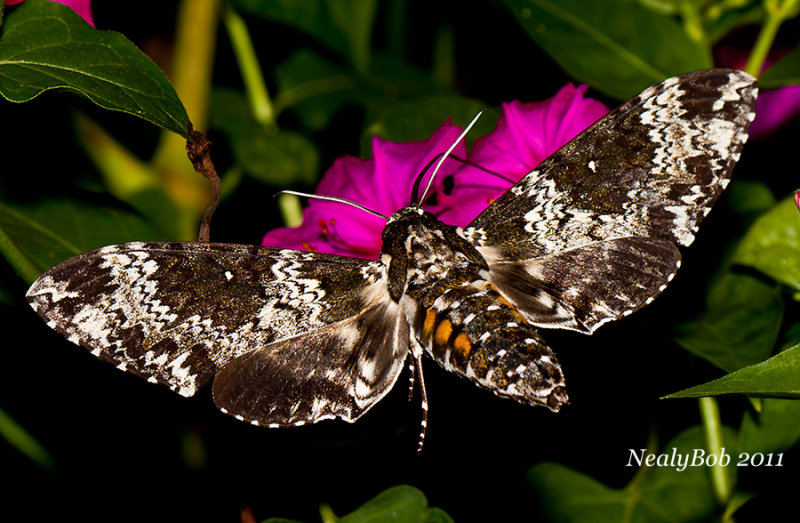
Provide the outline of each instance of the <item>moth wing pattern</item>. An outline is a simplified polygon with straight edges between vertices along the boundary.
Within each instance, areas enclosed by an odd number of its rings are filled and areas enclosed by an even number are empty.
[[[591,243],[548,256],[525,260],[500,260],[490,265],[490,279],[531,323],[544,328],[562,328],[590,333],[606,322],[629,314],[652,302],[674,276],[680,265],[680,253],[673,242],[637,237],[629,237]]]
[[[699,224],[727,184],[747,137],[757,94],[755,79],[742,71],[714,69],[674,77],[648,89],[606,115],[534,169],[485,210],[464,230],[489,263],[488,277],[533,325],[590,332],[604,323],[641,308],[662,290],[680,265],[680,253],[667,244],[691,245]],[[534,291],[527,299],[518,298],[520,285]],[[506,276],[511,270],[520,279],[512,286]],[[559,278],[548,287],[541,282],[555,274]],[[563,263],[579,264],[564,270],[558,267]],[[663,261],[652,255],[660,249]],[[653,278],[642,277],[649,270]]]
[[[318,330],[270,344],[237,357],[222,368],[214,380],[213,388],[214,400],[219,408],[243,421],[270,427],[299,425],[337,417],[352,423],[387,394],[397,380],[409,350],[409,327],[399,307],[391,301],[370,306],[357,314]]]
[[[107,247],[76,256],[50,269],[30,287],[26,297],[35,311],[57,332],[124,370],[169,387],[184,396],[190,396],[231,360],[280,340],[295,337],[356,316],[367,306],[380,299],[385,282],[380,265],[359,259],[253,246],[191,242],[140,242]]]

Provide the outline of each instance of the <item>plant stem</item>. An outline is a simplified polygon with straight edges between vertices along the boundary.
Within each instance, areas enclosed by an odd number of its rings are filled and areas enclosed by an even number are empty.
[[[0,408],[0,438],[4,439],[10,444],[36,464],[46,469],[54,469],[54,464],[52,458],[47,450],[17,422]]]
[[[303,213],[301,204],[299,199],[297,196],[289,194],[280,194],[278,197],[278,204],[284,223],[287,227],[296,227],[301,225],[303,220]]]
[[[176,40],[171,61],[172,67],[169,76],[196,130],[206,130],[208,113],[208,102],[214,58],[217,27],[219,20],[220,0],[181,0],[176,24]],[[185,150],[186,140],[175,133],[163,131],[151,164],[161,177],[170,198],[179,210],[177,228],[179,239],[195,238],[197,223],[211,200],[208,182],[196,173],[187,158]]]
[[[718,404],[714,398],[710,397],[703,397],[699,399],[699,403],[706,442],[706,446],[710,454],[718,456],[717,463],[710,469],[712,488],[716,499],[719,504],[724,506],[731,497],[733,488],[727,473],[726,467],[720,465],[720,461],[722,457],[723,442],[722,433],[722,426],[719,414]]]
[[[755,43],[744,69],[746,72],[754,76],[759,75],[781,24],[787,19],[797,6],[799,0],[764,0],[763,4],[766,14],[766,18]]]
[[[261,124],[270,126],[275,124],[275,112],[272,101],[269,95],[247,26],[242,18],[229,5],[224,9],[223,19],[232,47],[240,68],[249,104],[254,118]]]

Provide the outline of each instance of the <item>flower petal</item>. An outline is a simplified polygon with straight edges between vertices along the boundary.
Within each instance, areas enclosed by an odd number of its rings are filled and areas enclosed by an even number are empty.
[[[441,126],[429,139],[415,142],[395,143],[376,137],[372,141],[373,158],[365,160],[349,156],[337,159],[321,180],[315,192],[320,195],[333,196],[353,201],[387,216],[412,203],[411,190],[418,176],[431,160],[444,151],[457,139],[461,132],[460,128],[448,122]],[[262,241],[262,245],[301,249],[375,259],[379,258],[385,221],[378,217],[346,204],[312,199],[304,212],[303,224],[296,228],[280,228],[269,232]],[[449,163],[449,169],[436,176],[436,187],[442,186],[445,175],[451,174],[458,167]],[[459,152],[463,157],[465,148],[461,143]],[[429,178],[429,174],[423,177],[423,183]]]
[[[609,111],[602,103],[583,96],[588,86],[584,85],[577,87],[567,83],[554,97],[544,101],[527,103],[516,101],[503,104],[501,116],[494,131],[477,140],[469,156],[470,161],[505,177],[494,176],[476,167],[464,166],[454,179],[453,189],[450,194],[438,196],[443,206],[438,215],[441,220],[452,225],[465,226],[493,201],[545,159],[599,118]]]
[[[87,21],[91,25],[95,28],[95,25],[91,11],[91,0],[52,0],[68,6]],[[6,0],[5,5],[8,6],[18,4],[25,0]]]
[[[800,114],[800,85],[791,85],[771,90],[765,89],[760,91],[756,104],[756,117],[750,126],[749,133],[752,138],[759,138],[767,136]]]

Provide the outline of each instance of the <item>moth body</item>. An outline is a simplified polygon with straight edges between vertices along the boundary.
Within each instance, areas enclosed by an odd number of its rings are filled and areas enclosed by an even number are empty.
[[[408,207],[394,214],[390,219],[384,232],[383,259],[388,260],[389,288],[403,289],[402,294],[393,296],[403,307],[410,330],[409,336],[417,339],[429,357],[447,370],[465,377],[500,396],[510,398],[525,404],[542,405],[556,411],[568,401],[562,373],[556,357],[542,340],[538,332],[491,283],[482,276],[488,269],[487,262],[473,244],[466,240],[460,229],[443,223],[415,207]],[[405,275],[405,282],[391,280]]]

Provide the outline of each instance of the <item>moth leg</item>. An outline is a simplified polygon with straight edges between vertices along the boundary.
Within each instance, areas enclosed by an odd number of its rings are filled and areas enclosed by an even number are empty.
[[[427,429],[428,413],[428,402],[426,389],[423,372],[422,363],[423,348],[413,332],[410,337],[412,341],[412,350],[410,355],[413,359],[412,373],[415,371],[419,385],[421,400],[422,417],[421,418],[419,439],[417,452],[420,453],[423,447]]]
[[[413,398],[414,387],[415,381],[415,371],[416,363],[414,358],[410,352],[408,356],[409,364],[409,375],[408,398],[409,403]]]

